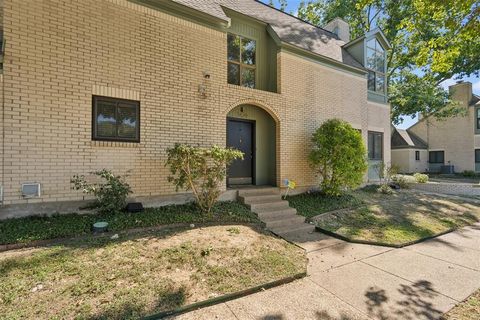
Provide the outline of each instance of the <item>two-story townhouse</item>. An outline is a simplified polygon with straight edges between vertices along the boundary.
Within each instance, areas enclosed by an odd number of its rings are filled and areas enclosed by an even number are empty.
[[[456,103],[458,108],[464,109],[456,116],[439,120],[432,116],[423,118],[406,130],[393,129],[391,142],[392,150],[392,163],[398,165],[402,172],[408,173],[419,172],[448,173],[468,171],[480,172],[480,97],[473,94],[471,82],[460,82],[449,87],[452,98]]]
[[[390,109],[386,99],[385,59],[389,44],[379,29],[351,41],[348,24],[338,18],[321,29],[255,0],[174,0],[1,0],[1,24],[4,41],[2,74],[1,149],[0,184],[2,188],[0,217],[71,210],[84,196],[71,189],[70,178],[75,174],[85,174],[105,167],[119,174],[127,173],[135,198],[147,204],[183,201],[186,197],[167,182],[166,149],[178,143],[208,146],[213,144],[238,148],[246,154],[245,159],[230,166],[223,199],[235,197],[235,185],[242,184],[281,186],[284,179],[294,179],[301,191],[315,186],[319,180],[306,159],[311,147],[311,134],[328,118],[342,118],[362,132],[372,165],[379,161],[390,162]]]

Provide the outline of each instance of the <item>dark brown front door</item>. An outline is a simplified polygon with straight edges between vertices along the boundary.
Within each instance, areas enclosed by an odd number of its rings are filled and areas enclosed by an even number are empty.
[[[236,160],[228,167],[228,185],[247,184],[252,184],[254,181],[253,169],[254,149],[254,122],[246,120],[236,119],[227,119],[227,147],[238,149],[244,153],[244,160]]]

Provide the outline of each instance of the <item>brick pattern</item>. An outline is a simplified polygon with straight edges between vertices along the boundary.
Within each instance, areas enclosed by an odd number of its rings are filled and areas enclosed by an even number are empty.
[[[229,85],[226,78],[226,34],[125,0],[4,0],[4,30],[7,41],[4,78],[5,93],[4,148],[4,167],[1,178],[5,191],[5,204],[81,200],[83,195],[70,189],[70,176],[108,167],[118,173],[130,172],[128,180],[137,196],[152,196],[173,194],[175,189],[167,182],[168,169],[164,167],[166,156],[165,150],[178,142],[203,145],[226,145],[226,114],[237,105],[250,104],[265,108],[277,122],[277,183],[286,178],[295,179],[300,186],[314,185],[316,179],[306,160],[309,149],[311,133],[326,119],[336,117],[346,119],[362,130],[365,140],[369,124],[389,129],[390,121],[388,108],[367,103],[366,82],[364,78],[329,68],[286,52],[278,52],[278,72],[279,94]],[[128,143],[91,141],[92,93],[141,101],[141,143]],[[40,199],[23,200],[19,189],[22,182],[41,182],[43,195]],[[197,92],[199,84],[206,84],[206,98]],[[201,73],[207,69],[212,77],[206,81]],[[385,155],[389,157],[389,141],[385,141]]]

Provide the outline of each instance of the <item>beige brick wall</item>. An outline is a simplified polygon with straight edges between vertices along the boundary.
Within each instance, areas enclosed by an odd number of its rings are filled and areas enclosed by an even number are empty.
[[[431,151],[445,151],[445,164],[450,163],[455,166],[455,171],[460,172],[467,170],[475,170],[474,154],[475,144],[474,125],[475,121],[474,114],[474,108],[468,106],[472,96],[471,84],[467,83],[463,83],[453,86],[454,94],[453,98],[459,102],[461,107],[466,110],[466,115],[453,117],[446,120],[440,121],[434,118],[426,119],[413,126],[410,130],[415,134],[427,142]]]
[[[164,167],[165,149],[177,142],[205,145],[226,145],[226,114],[238,104],[254,104],[266,109],[277,122],[277,183],[285,178],[295,179],[300,186],[316,184],[316,180],[306,160],[310,144],[311,133],[326,119],[336,117],[348,120],[365,134],[369,126],[383,127],[387,138],[390,130],[389,109],[383,106],[366,104],[366,80],[362,77],[329,68],[286,52],[278,53],[279,79],[283,93],[279,94],[227,85],[226,76],[226,34],[123,0],[5,0],[4,30],[8,42],[5,60],[5,159],[3,177],[5,192],[5,204],[47,201],[82,200],[82,195],[70,189],[70,176],[108,167],[118,173],[130,171],[128,180],[137,196],[171,195],[175,190],[167,181],[168,169]],[[92,94],[102,94],[120,98],[139,99],[141,103],[141,143],[97,142],[91,141]],[[39,199],[25,200],[20,197],[21,182],[41,182],[43,196]],[[204,82],[202,73],[205,69],[211,72],[211,78],[206,80],[207,98],[198,93],[198,85]],[[389,139],[385,139],[385,155],[389,158]]]

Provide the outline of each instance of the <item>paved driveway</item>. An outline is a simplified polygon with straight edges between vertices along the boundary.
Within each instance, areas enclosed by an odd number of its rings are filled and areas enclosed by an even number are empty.
[[[463,300],[480,287],[480,223],[432,240],[401,249],[392,249],[367,245],[351,244],[317,233],[302,235],[293,235],[291,239],[306,249],[309,257],[308,276],[302,280],[239,299],[179,316],[174,319],[262,319],[266,320],[307,319],[336,319],[340,320],[361,319],[437,319],[456,304]]]

